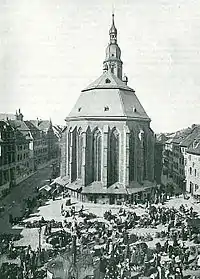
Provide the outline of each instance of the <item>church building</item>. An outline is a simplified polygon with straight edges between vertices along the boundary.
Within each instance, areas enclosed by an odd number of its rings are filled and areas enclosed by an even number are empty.
[[[103,72],[101,76],[82,91],[74,107],[66,119],[66,125],[62,135],[61,160],[61,175],[60,180],[64,181],[65,186],[75,192],[85,200],[89,200],[94,202],[117,203],[121,200],[128,200],[131,202],[145,194],[150,194],[151,190],[154,186],[154,151],[155,137],[153,132],[150,127],[150,120],[132,88],[128,86],[128,78],[123,75],[123,63],[121,59],[121,51],[117,41],[117,31],[114,21],[114,15],[112,15],[112,23],[109,33],[109,43],[106,49],[106,55],[103,65]]]

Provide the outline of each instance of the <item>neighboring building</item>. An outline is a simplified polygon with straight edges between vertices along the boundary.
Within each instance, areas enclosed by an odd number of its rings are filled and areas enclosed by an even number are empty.
[[[17,111],[16,114],[16,119],[14,120],[8,120],[10,124],[13,128],[15,132],[15,163],[16,161],[15,168],[15,184],[17,184],[22,181],[34,171],[33,165],[32,150],[32,136],[30,130],[26,124],[23,119],[23,115],[19,109],[19,114]]]
[[[3,189],[9,188],[17,184],[27,178],[28,176],[33,174],[37,169],[42,167],[51,162],[52,166],[52,176],[59,175],[59,170],[60,146],[61,128],[58,126],[53,126],[51,121],[39,121],[40,123],[36,125],[36,121],[24,121],[23,116],[19,108],[15,115],[6,113],[0,114],[0,180],[0,196]]]
[[[6,189],[8,189],[14,185],[15,181],[15,134],[14,130],[10,124],[6,121],[0,120],[0,197]]]
[[[187,164],[187,150],[193,142],[199,133],[200,135],[200,126],[196,125],[192,125],[192,127],[187,128],[170,135],[167,135],[171,137],[165,142],[163,154],[163,166],[161,182],[166,186],[168,184],[172,184],[176,190],[178,188],[184,191],[186,190],[186,186]]]
[[[48,162],[48,149],[47,140],[45,132],[41,130],[37,127],[31,119],[30,121],[26,121],[26,125],[29,127],[33,140],[33,151],[34,169],[35,171],[42,165]]]
[[[62,139],[61,166],[61,173],[62,181],[69,182],[68,187],[73,190],[81,192],[84,197],[95,202],[103,201],[105,202],[114,203],[121,199],[130,199],[131,202],[136,198],[140,197],[145,190],[150,189],[155,186],[154,181],[154,149],[155,139],[154,134],[150,127],[151,121],[138,99],[134,90],[127,85],[128,79],[125,75],[122,79],[122,70],[121,51],[117,43],[117,30],[114,23],[114,16],[113,14],[112,25],[109,32],[110,38],[110,42],[106,49],[106,57],[103,63],[103,74],[95,81],[83,90],[76,104],[69,115],[66,119],[66,127],[63,131]]]
[[[167,142],[167,137],[163,134],[159,134],[161,135],[156,135],[155,149],[154,164],[154,174],[156,183],[160,185],[162,184],[161,177],[162,177],[163,165],[163,153],[166,140]]]
[[[186,175],[187,161],[187,149],[191,146],[195,139],[199,137],[200,133],[200,125],[197,125],[193,124],[191,130],[191,132],[186,136],[184,140],[182,140],[180,146],[181,146],[181,150],[184,158],[184,169]]]
[[[193,195],[200,187],[200,137],[195,140],[194,141],[188,149],[187,152],[187,163],[186,182],[186,190]]]
[[[181,148],[181,142],[184,138],[179,136],[177,138],[175,135],[175,137],[166,141],[165,144],[163,154],[163,167],[162,178],[162,182],[166,187],[169,183],[173,185],[175,189],[185,190],[185,174],[184,157]]]
[[[35,164],[37,165],[52,160],[60,161],[60,141],[62,130],[58,125],[53,125],[51,120],[42,120],[36,119],[38,120],[33,120],[27,121],[32,128],[29,128],[34,132],[35,138],[34,152]],[[37,130],[39,132],[36,132],[36,128]]]

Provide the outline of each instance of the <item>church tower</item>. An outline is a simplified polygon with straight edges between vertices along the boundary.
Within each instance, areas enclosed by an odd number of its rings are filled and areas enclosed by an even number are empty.
[[[112,14],[112,23],[111,27],[109,31],[110,41],[106,49],[106,57],[104,62],[103,63],[103,70],[105,71],[109,70],[114,74],[120,79],[122,80],[122,66],[123,62],[121,60],[121,51],[117,43],[117,30],[115,26],[114,19],[114,14]]]
[[[106,57],[103,63],[103,74],[84,89],[82,91],[75,105],[66,119],[66,127],[63,131],[61,153],[61,179],[66,186],[73,191],[77,191],[78,196],[81,192],[81,196],[89,200],[98,202],[105,198],[105,202],[114,203],[118,201],[116,199],[127,198],[133,201],[137,193],[145,193],[145,189],[153,187],[154,183],[154,145],[155,139],[154,134],[150,127],[151,121],[132,88],[127,85],[128,77],[122,77],[122,70],[121,51],[117,43],[117,31],[114,20],[114,14],[112,14],[112,26],[109,31],[110,40],[106,50]]]

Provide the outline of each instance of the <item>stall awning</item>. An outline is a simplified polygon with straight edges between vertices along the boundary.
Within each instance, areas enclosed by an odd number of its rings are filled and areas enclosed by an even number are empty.
[[[69,182],[69,181],[68,177],[64,176],[66,177],[58,177],[54,179],[54,181],[49,185],[59,184],[57,185],[66,186]]]
[[[51,188],[49,185],[45,185],[43,186],[38,190],[40,191],[44,190],[48,192],[52,189]]]

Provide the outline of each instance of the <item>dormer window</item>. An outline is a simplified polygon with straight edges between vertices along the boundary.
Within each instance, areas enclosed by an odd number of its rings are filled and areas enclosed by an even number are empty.
[[[199,143],[196,139],[193,143],[193,148],[197,148],[199,144]]]
[[[107,78],[105,81],[105,83],[111,83],[110,79]]]
[[[109,111],[109,107],[107,106],[105,106],[104,109],[104,111]]]
[[[132,109],[133,112],[137,112],[136,108],[134,106]]]
[[[80,106],[78,109],[78,112],[80,112],[82,108]]]

